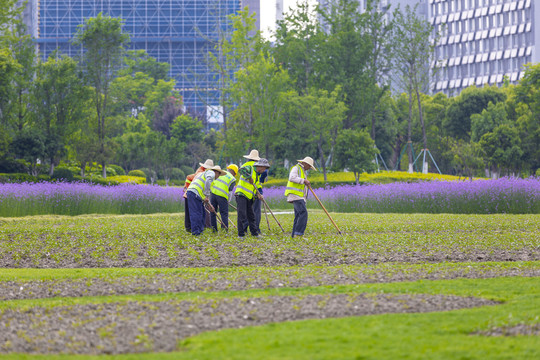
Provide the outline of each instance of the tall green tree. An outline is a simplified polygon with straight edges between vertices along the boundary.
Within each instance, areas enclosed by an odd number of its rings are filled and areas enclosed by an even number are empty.
[[[315,147],[323,174],[325,181],[327,181],[327,170],[326,161],[335,143],[338,131],[342,128],[344,120],[346,117],[347,108],[344,102],[339,99],[340,89],[339,87],[329,94],[326,90],[315,89],[311,89],[308,94],[301,95],[293,91],[285,94],[286,98],[289,103],[289,111],[293,111],[296,118],[296,122],[293,126],[301,131],[300,135],[308,143],[312,143]],[[295,131],[294,128],[287,130],[291,133]],[[297,146],[297,143],[291,143],[292,146]],[[288,137],[288,133],[283,135]]]
[[[484,165],[482,149],[478,143],[472,142],[467,142],[460,139],[452,141],[451,152],[453,154],[452,165],[454,166],[454,170],[461,176],[463,175],[468,177],[472,180],[476,168],[479,169]]]
[[[143,73],[148,75],[156,84],[159,80],[170,81],[169,75],[170,65],[166,62],[159,62],[148,54],[145,50],[128,50],[124,59],[124,67],[119,70],[118,76],[124,76],[128,75],[135,76],[136,73]]]
[[[347,108],[347,116],[343,124],[345,128],[350,128],[369,125],[371,121],[369,117],[372,109],[371,100],[367,93],[373,90],[371,86],[372,78],[368,70],[370,57],[373,49],[370,37],[364,34],[366,15],[362,13],[359,2],[355,0],[334,0],[327,9],[320,7],[319,11],[328,29],[328,35],[323,48],[319,55],[319,59],[323,63],[320,67],[319,87],[331,92],[339,86],[343,92],[344,101]]]
[[[106,165],[108,152],[106,148],[107,141],[107,126],[106,122],[109,115],[110,101],[109,97],[110,85],[122,63],[124,52],[124,47],[129,41],[129,35],[121,31],[122,24],[121,19],[105,16],[101,13],[97,17],[87,19],[84,24],[78,26],[74,39],[74,44],[82,46],[85,51],[81,62],[84,73],[89,85],[93,86],[94,92],[93,101],[96,109],[97,129],[97,135],[99,146],[98,159],[103,169],[103,177],[106,177]]]
[[[390,9],[390,5],[383,5],[382,0],[367,0],[365,9],[363,33],[369,39],[371,47],[366,70],[370,81],[367,83],[369,91],[365,91],[365,96],[369,99],[367,103],[371,108],[371,137],[375,142],[377,131],[377,112],[385,94],[389,89],[389,71],[391,67],[391,43],[393,22],[388,20],[388,13]]]
[[[485,154],[485,158],[493,173],[497,177],[500,171],[504,171],[508,174],[520,170],[522,166],[522,160],[523,152],[521,148],[521,142],[518,130],[510,124],[503,124],[498,126],[491,132],[484,134],[480,139],[479,143]]]
[[[52,175],[55,167],[66,153],[66,146],[70,141],[71,136],[83,125],[82,121],[90,95],[90,90],[84,86],[79,72],[77,62],[68,56],[61,56],[57,57],[55,53],[45,61],[38,64],[33,92],[34,106],[34,113],[38,126],[45,132],[45,153],[50,165],[50,175]]]
[[[271,155],[272,146],[275,142],[281,128],[280,124],[284,106],[283,99],[281,94],[290,87],[289,77],[286,71],[276,65],[273,58],[261,53],[257,61],[242,68],[235,75],[236,80],[233,88],[232,97],[238,105],[231,115],[236,125],[230,130],[234,136],[228,141],[239,141],[243,143],[246,138],[261,149],[267,158]]]
[[[0,0],[0,41],[2,36],[2,35],[9,31],[10,28],[17,22],[18,22],[18,18],[24,8],[21,6],[17,6],[18,0]]]
[[[11,151],[15,156],[24,160],[30,164],[30,174],[34,176],[38,176],[38,167],[37,169],[38,160],[43,157],[45,150],[45,140],[42,132],[35,128],[27,127],[16,134],[10,146],[11,147]]]
[[[422,132],[423,149],[428,149],[423,109],[421,99],[422,99],[421,92],[429,89],[429,85],[431,74],[430,66],[434,51],[431,39],[432,28],[429,22],[420,17],[417,12],[418,4],[413,8],[407,5],[402,12],[399,6],[394,13],[393,50],[394,68],[398,73],[404,88],[407,90],[409,102],[409,135],[408,142],[412,141],[410,137],[412,117],[412,103],[415,99]],[[412,154],[409,154],[409,172],[412,172]],[[423,172],[427,172],[427,163],[423,163]]]
[[[223,120],[223,125],[222,129],[225,141],[227,137],[229,114],[234,105],[233,87],[235,83],[235,73],[258,59],[262,50],[268,48],[268,44],[262,39],[260,31],[255,31],[255,15],[250,13],[247,7],[237,13],[229,16],[228,20],[231,26],[232,32],[218,31],[219,37],[218,41],[215,43],[214,50],[208,54],[210,67],[216,75],[214,79],[218,81],[219,99],[216,99],[219,105],[218,109],[221,113]]]
[[[11,86],[12,88],[9,111],[10,120],[13,128],[16,132],[20,132],[31,120],[31,108],[30,110],[32,82],[35,76],[36,62],[36,56],[35,45],[30,36],[25,34],[26,26],[18,22],[7,37],[7,42],[12,51],[13,56],[16,62],[20,65],[12,78]]]
[[[483,110],[487,108],[490,101],[494,104],[505,101],[507,97],[503,89],[500,89],[496,86],[488,86],[481,88],[477,88],[472,86],[463,90],[458,96],[453,99],[448,108],[443,124],[443,129],[448,135],[459,139],[470,140],[471,132],[471,116],[474,114],[481,114]]]
[[[376,166],[374,162],[374,158],[379,151],[375,146],[375,142],[371,138],[369,133],[365,130],[343,129],[339,134],[336,141],[336,148],[335,153],[337,166],[348,169],[354,173],[357,186],[359,183],[359,175],[363,172],[372,172],[376,170]]]
[[[505,107],[505,103],[501,102],[494,104],[490,101],[486,109],[482,110],[481,114],[472,114],[470,118],[471,122],[471,142],[478,142],[483,135],[489,132],[492,132],[494,128],[500,125],[509,121]]]
[[[516,124],[519,130],[522,143],[522,148],[524,152],[524,158],[531,169],[533,173],[540,167],[540,64],[530,64],[526,66],[525,75],[520,82],[515,88],[515,101],[520,105],[516,107],[517,117]]]
[[[308,92],[310,88],[318,86],[320,81],[319,76],[322,63],[320,59],[322,47],[327,37],[316,18],[317,14],[315,10],[311,8],[308,1],[298,1],[297,7],[295,11],[285,14],[284,19],[278,22],[275,37],[275,45],[272,50],[277,63],[281,65],[288,72],[296,91],[300,94],[304,94]]]
[[[11,127],[10,116],[11,99],[13,98],[14,90],[12,86],[12,80],[16,73],[20,70],[21,66],[14,58],[11,49],[7,48],[0,48],[0,125],[6,134]]]

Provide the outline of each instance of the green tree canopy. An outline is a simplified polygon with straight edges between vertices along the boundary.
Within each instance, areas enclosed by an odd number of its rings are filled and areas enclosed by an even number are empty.
[[[105,16],[100,12],[97,17],[87,19],[84,24],[78,26],[74,39],[74,44],[83,46],[84,51],[81,64],[88,84],[93,87],[94,91],[93,101],[96,109],[97,131],[97,137],[99,144],[99,148],[97,156],[103,170],[103,177],[106,177],[106,163],[110,151],[105,147],[109,142],[107,138],[107,126],[106,121],[110,114],[110,85],[123,60],[124,47],[129,41],[129,35],[121,30],[122,23],[121,19]]]
[[[503,90],[493,86],[488,86],[481,88],[477,88],[473,86],[463,90],[460,95],[454,98],[447,111],[444,123],[443,122],[444,129],[448,135],[460,139],[469,140],[471,133],[471,115],[476,114],[480,114],[483,110],[487,108],[490,102],[495,103],[506,101],[506,95]]]
[[[336,141],[335,154],[336,162],[336,166],[347,169],[353,172],[355,176],[356,184],[359,184],[359,175],[363,172],[372,172],[376,170],[376,165],[374,161],[376,155],[380,151],[375,147],[375,143],[371,138],[369,133],[365,130],[343,129],[345,130],[340,131]]]

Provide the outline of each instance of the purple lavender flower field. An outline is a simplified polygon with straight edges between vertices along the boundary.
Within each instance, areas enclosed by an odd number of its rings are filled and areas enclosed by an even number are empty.
[[[129,184],[114,186],[91,185],[86,183],[47,183],[24,183],[0,184],[0,217],[15,217],[31,215],[74,215],[98,213],[103,214],[130,214],[167,213],[183,211],[182,189],[175,187],[165,187],[146,185],[135,185]]]
[[[505,213],[518,214],[540,214],[540,178],[519,179],[515,178],[503,178],[496,180],[456,181],[435,181],[416,183],[405,183],[399,182],[388,184],[380,184],[353,186],[349,185],[315,189],[316,194],[326,207],[328,211],[343,212],[388,213],[440,213],[485,214]],[[265,189],[264,194],[270,206],[280,208],[293,207],[287,204],[284,195],[284,187]],[[308,197],[308,208],[315,208],[320,207],[311,192]]]
[[[540,214],[540,179],[536,178],[521,179],[505,178],[497,180],[486,180],[457,182],[449,181],[380,184],[314,189],[328,211],[341,212],[388,213],[445,213],[490,214],[500,213],[523,214]],[[0,184],[0,217],[13,217],[33,215],[127,214],[172,213],[183,211],[182,188],[144,185],[99,186],[82,183],[23,183],[21,184]],[[264,195],[272,209],[292,209],[292,205],[286,202],[283,187],[265,189]],[[308,207],[314,209],[320,207],[311,193],[308,197]]]

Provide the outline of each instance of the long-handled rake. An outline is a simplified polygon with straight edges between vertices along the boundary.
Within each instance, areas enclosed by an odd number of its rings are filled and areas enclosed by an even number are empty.
[[[274,214],[269,207],[264,197],[262,197],[262,201],[263,203],[271,214],[281,229],[283,233],[285,231],[280,223],[277,219]],[[257,188],[255,187],[256,193],[258,197],[260,194]]]
[[[310,184],[308,187],[311,191],[318,202],[329,218],[332,223],[335,227],[340,235],[343,235],[341,231],[336,224],[324,206],[318,197],[315,193]]]
[[[212,212],[216,215],[216,217],[222,226],[223,226],[227,229],[230,228],[226,225],[225,225],[220,216],[216,211]],[[207,208],[206,204],[205,207],[206,211],[210,214],[213,213]],[[230,222],[230,226],[231,225],[236,228],[237,227],[233,224],[235,223]]]

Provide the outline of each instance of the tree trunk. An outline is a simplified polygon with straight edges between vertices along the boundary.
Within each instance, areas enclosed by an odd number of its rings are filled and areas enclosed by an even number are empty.
[[[371,123],[371,137],[374,142],[375,140],[376,133],[375,128],[376,120],[375,111],[372,112]]]
[[[418,88],[415,89],[416,93],[417,101],[419,113],[419,117],[421,125],[423,138],[424,152],[422,168],[422,173],[426,173],[428,172],[427,159],[426,161],[427,156],[426,152],[428,151],[427,144],[427,139],[424,121],[423,116],[423,111],[421,103],[420,92],[419,94]]]
[[[107,177],[106,170],[106,165],[105,161],[102,161],[102,177],[105,178]]]
[[[49,173],[49,176],[52,176],[54,172],[55,167],[54,160],[52,159],[50,159],[51,161]]]
[[[321,162],[321,166],[323,170],[323,173],[325,184],[327,183],[327,174],[326,170],[325,159],[322,147],[322,139],[320,139],[318,143],[319,154],[320,156]]]
[[[409,98],[409,109],[408,126],[407,149],[409,164],[408,169],[408,173],[413,173],[413,164],[412,143],[412,95],[411,91],[408,92]]]
[[[81,177],[84,178],[85,176],[85,172],[86,162],[84,161],[85,162],[81,162]]]

